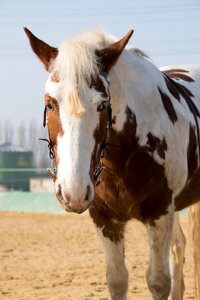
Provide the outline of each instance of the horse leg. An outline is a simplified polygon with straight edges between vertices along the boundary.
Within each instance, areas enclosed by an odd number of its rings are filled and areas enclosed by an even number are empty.
[[[180,225],[179,217],[179,213],[175,213],[175,214],[172,237],[171,252],[170,260],[171,274],[172,278],[171,283],[172,287],[171,288],[171,296],[172,300],[182,300],[185,288],[184,283],[183,273],[184,255],[185,250],[186,240]]]
[[[102,241],[106,259],[106,274],[108,287],[112,300],[125,300],[128,287],[128,272],[125,264],[124,255],[124,231],[125,223],[119,222],[113,218],[110,212],[108,207],[103,204],[101,200],[96,197],[95,202],[90,206],[89,211],[94,223],[97,227],[97,231]]]
[[[169,264],[169,258],[171,239],[172,230],[173,224],[173,211],[170,209],[166,215],[162,216],[157,220],[147,224],[147,230],[149,242],[150,249],[149,258],[149,265],[146,274],[146,278],[149,290],[151,291],[152,296],[154,300],[167,300],[169,296],[171,288],[171,284]]]
[[[123,236],[118,242],[113,241],[109,238],[104,236],[104,235],[102,230],[98,228],[98,232],[103,244],[104,249],[106,258],[106,276],[108,287],[112,300],[125,300],[128,287],[128,271],[127,271],[124,259],[124,240]]]

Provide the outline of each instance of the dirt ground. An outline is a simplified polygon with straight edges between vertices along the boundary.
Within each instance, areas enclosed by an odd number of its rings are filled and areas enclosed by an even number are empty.
[[[0,299],[3,300],[13,299],[18,300],[86,300],[103,300],[110,299],[107,289],[105,277],[105,263],[101,243],[96,233],[91,220],[87,214],[81,215],[70,214],[60,215],[17,213],[0,212]],[[142,224],[132,220],[128,225],[126,231],[126,260],[130,275],[128,296],[128,300],[147,300],[152,299],[148,291],[145,280],[145,270],[147,266],[148,248],[145,229]],[[186,260],[184,269],[186,285],[186,290],[184,299],[195,299],[194,294],[194,290],[192,256],[192,250],[189,241],[188,242],[186,252]],[[181,219],[184,231],[188,239],[188,219],[183,217]]]

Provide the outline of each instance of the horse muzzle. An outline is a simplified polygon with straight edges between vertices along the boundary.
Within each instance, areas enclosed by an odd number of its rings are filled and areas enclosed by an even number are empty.
[[[79,197],[75,198],[75,199],[66,192],[62,188],[60,184],[58,184],[56,188],[56,196],[62,208],[64,209],[68,212],[72,212],[80,214],[87,210],[90,205],[92,201],[94,196],[94,192],[92,192],[92,188],[88,185],[86,189],[86,192],[83,197]]]

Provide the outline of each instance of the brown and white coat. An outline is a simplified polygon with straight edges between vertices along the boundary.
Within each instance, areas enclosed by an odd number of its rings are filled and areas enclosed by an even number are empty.
[[[159,69],[155,66],[137,49],[125,47],[133,32],[132,30],[122,39],[116,43],[111,37],[100,31],[90,31],[63,43],[58,49],[50,46],[35,37],[29,30],[25,29],[33,49],[50,73],[46,83],[45,102],[45,114],[48,120],[48,127],[51,146],[54,153],[57,173],[54,177],[56,194],[64,210],[80,213],[88,208],[104,244],[107,264],[107,282],[112,299],[125,299],[128,286],[128,274],[124,260],[124,229],[126,222],[132,218],[140,220],[146,225],[150,246],[149,265],[146,275],[148,285],[154,299],[167,299],[171,291],[172,299],[183,299],[184,284],[182,270],[185,240],[179,224],[177,211],[198,201],[200,194],[199,154],[200,66],[176,66]],[[99,106],[104,102],[112,102],[112,125],[106,140],[106,147],[103,158],[97,157],[97,150],[106,133],[106,110],[99,111]],[[96,187],[93,175],[99,163],[100,158],[106,169],[99,174],[100,184]]]

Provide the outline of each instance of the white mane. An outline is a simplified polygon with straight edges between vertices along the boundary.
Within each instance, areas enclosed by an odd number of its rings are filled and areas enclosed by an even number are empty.
[[[106,44],[104,32],[100,30],[94,30],[92,31],[88,31],[81,34],[74,38],[67,40],[62,43],[58,49],[59,53],[57,57],[52,66],[52,70],[57,73],[59,77],[59,81],[66,85],[67,83],[68,97],[68,110],[70,113],[81,114],[85,111],[84,106],[79,95],[85,93],[86,89],[91,80],[91,77],[96,75],[98,73],[97,58],[95,52],[96,49],[105,47]]]

